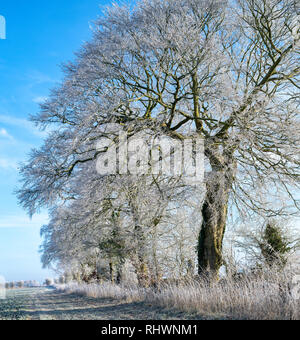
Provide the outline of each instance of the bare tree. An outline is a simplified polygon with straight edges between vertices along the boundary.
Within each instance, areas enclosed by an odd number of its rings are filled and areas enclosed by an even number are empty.
[[[171,248],[170,243],[177,244],[176,224],[180,223],[174,213],[191,195],[184,185],[178,180],[149,176],[114,176],[102,178],[95,173],[93,178],[89,173],[82,176],[86,179],[72,188],[75,199],[52,210],[50,223],[42,228],[42,235],[44,239],[42,247],[42,261],[45,267],[57,264],[61,270],[80,273],[80,278],[84,277],[84,282],[93,279],[100,279],[101,275],[98,271],[99,263],[106,260],[109,271],[110,280],[114,282],[120,281],[123,264],[128,259],[134,267],[140,286],[147,286],[162,277],[162,270],[165,256],[161,255],[162,249]],[[195,245],[185,244],[181,251],[192,256],[188,249],[195,249]],[[172,263],[169,257],[168,264]],[[173,260],[174,266],[174,272],[176,264]],[[164,233],[169,237],[163,237]]]
[[[222,248],[229,205],[234,205],[243,216],[252,210],[257,214],[270,216],[297,213],[299,206],[295,193],[299,186],[299,117],[299,16],[295,10],[296,2],[288,0],[238,0],[217,2],[209,0],[145,0],[138,3],[133,9],[125,6],[112,6],[95,24],[94,38],[81,49],[75,62],[65,65],[64,69],[66,76],[61,86],[53,91],[49,99],[41,107],[41,112],[32,119],[41,127],[52,125],[52,132],[42,148],[33,151],[30,160],[22,167],[23,187],[18,193],[19,200],[31,215],[42,206],[51,207],[58,200],[72,199],[71,183],[79,178],[84,165],[92,164],[101,151],[95,149],[95,141],[104,136],[114,139],[117,135],[107,124],[114,123],[131,135],[146,129],[181,139],[186,138],[195,133],[205,139],[205,155],[208,163],[206,181],[206,193],[200,213],[199,223],[201,227],[198,245],[198,259],[199,275],[210,271],[217,274],[222,263]]]

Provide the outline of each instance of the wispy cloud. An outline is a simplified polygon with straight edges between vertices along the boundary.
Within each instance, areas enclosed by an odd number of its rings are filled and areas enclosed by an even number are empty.
[[[0,169],[7,170],[18,170],[18,161],[10,159],[0,158]]]
[[[34,216],[31,220],[26,214],[22,213],[19,215],[11,215],[0,217],[0,228],[18,228],[22,227],[27,228],[31,227],[32,228],[39,228],[48,223],[49,219],[48,214],[44,213],[39,215]]]
[[[6,139],[13,140],[14,138],[8,133],[6,129],[2,128],[0,128],[0,138],[4,138]]]
[[[32,82],[32,85],[34,85],[48,83],[55,83],[56,81],[56,79],[52,78],[46,74],[41,72],[37,70],[31,70],[27,73],[26,77]]]
[[[9,125],[14,126],[25,129],[29,131],[35,135],[41,137],[45,137],[46,133],[43,131],[39,131],[34,125],[34,124],[29,121],[25,119],[13,117],[14,116],[4,115],[0,115],[0,123]]]
[[[45,96],[39,96],[34,98],[33,97],[33,102],[39,104],[43,103],[44,102],[49,98]]]

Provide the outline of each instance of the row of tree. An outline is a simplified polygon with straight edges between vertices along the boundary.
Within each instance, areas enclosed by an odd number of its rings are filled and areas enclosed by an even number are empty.
[[[163,276],[186,275],[197,267],[198,275],[210,273],[216,277],[223,263],[223,241],[229,217],[233,216],[243,221],[264,220],[271,217],[295,215],[300,210],[296,192],[299,188],[299,41],[300,37],[297,2],[292,0],[237,0],[223,1],[201,0],[142,0],[133,6],[112,6],[95,22],[93,39],[81,48],[75,61],[64,65],[65,78],[60,86],[52,91],[48,100],[41,105],[41,111],[31,118],[41,128],[49,128],[49,135],[41,148],[33,150],[29,160],[21,169],[23,186],[18,192],[19,200],[31,215],[45,207],[50,209],[51,222],[41,230],[45,240],[42,248],[44,266],[55,264],[86,280],[99,277],[99,267],[104,262],[111,280],[120,280],[124,266],[131,267],[142,286]],[[96,145],[101,138],[107,138],[118,144],[120,130],[132,136],[142,133],[157,137],[166,136],[180,141],[196,136],[204,140],[205,166],[205,184],[187,185],[182,179],[149,174],[138,176],[131,174],[99,175],[96,171],[96,159],[107,152],[107,148],[99,149]]]
[[[34,280],[29,280],[31,281],[18,281],[14,282],[14,281],[5,283],[5,287],[6,289],[21,288],[39,287],[40,285],[40,283]]]

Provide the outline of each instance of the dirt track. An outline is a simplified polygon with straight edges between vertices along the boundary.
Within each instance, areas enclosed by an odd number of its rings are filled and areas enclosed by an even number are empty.
[[[7,292],[7,299],[0,301],[0,319],[41,320],[177,320],[198,319],[192,316],[173,311],[169,311],[154,307],[144,303],[128,303],[107,299],[97,299],[62,293],[53,289],[41,288],[34,288],[30,289],[20,289],[12,290]]]

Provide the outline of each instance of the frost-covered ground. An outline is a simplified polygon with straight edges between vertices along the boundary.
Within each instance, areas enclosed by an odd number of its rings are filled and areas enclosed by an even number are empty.
[[[0,300],[0,320],[15,320],[34,319],[38,319],[38,315],[35,308],[36,296],[43,293],[48,292],[48,289],[42,288],[26,288],[22,289],[18,289],[6,290],[6,298]]]
[[[136,302],[130,303],[109,299],[98,299],[63,293],[53,289],[47,288],[30,288],[28,289],[22,289],[8,290],[6,300],[0,300],[0,319],[27,320],[119,320],[156,320],[197,319],[197,317],[173,311],[169,311],[158,307],[154,307],[146,303]]]

